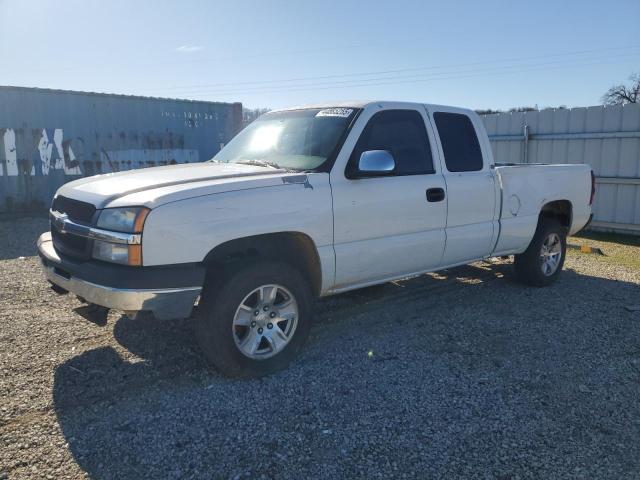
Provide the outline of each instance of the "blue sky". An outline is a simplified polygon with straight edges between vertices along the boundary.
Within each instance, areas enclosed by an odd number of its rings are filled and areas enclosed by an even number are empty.
[[[194,1],[0,0],[0,84],[222,101],[240,101],[248,107],[271,107],[343,99],[389,99],[451,104],[477,108],[506,108],[525,105],[552,106],[593,106],[610,85],[626,81],[631,72],[640,72],[640,0],[578,1],[427,1],[413,0],[375,1],[333,0]]]

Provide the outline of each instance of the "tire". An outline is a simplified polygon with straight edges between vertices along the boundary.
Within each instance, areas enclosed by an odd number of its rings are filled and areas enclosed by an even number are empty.
[[[550,285],[556,281],[562,270],[566,255],[566,240],[567,230],[556,219],[542,219],[539,223],[533,238],[527,250],[521,254],[515,255],[514,264],[516,275],[519,281],[530,286],[542,287]],[[554,269],[545,261],[550,257],[558,258]],[[552,252],[559,252],[559,257],[555,257]],[[554,235],[558,242],[554,242]]]
[[[285,368],[298,353],[308,337],[311,324],[313,297],[309,284],[300,272],[285,263],[266,261],[260,261],[250,265],[242,266],[228,273],[219,281],[209,280],[205,286],[196,316],[196,328],[197,340],[206,357],[222,374],[232,377],[257,377],[270,374]],[[267,297],[276,296],[272,301]],[[265,297],[260,301],[260,294]]]

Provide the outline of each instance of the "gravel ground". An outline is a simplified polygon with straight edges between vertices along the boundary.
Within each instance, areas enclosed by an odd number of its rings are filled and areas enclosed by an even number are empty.
[[[42,280],[33,250],[38,233],[47,229],[45,218],[0,222],[0,478],[295,478],[485,478],[498,479],[547,478],[640,478],[640,312],[630,307],[640,305],[640,270],[577,253],[571,253],[560,281],[550,289],[525,288],[515,283],[506,262],[483,263],[355,292],[319,302],[317,320],[303,355],[285,371],[259,380],[227,380],[207,367],[194,342],[192,321],[158,322],[146,317],[133,321],[112,312],[106,319],[91,318],[75,298],[55,295]],[[629,255],[640,256],[640,248],[629,246]]]

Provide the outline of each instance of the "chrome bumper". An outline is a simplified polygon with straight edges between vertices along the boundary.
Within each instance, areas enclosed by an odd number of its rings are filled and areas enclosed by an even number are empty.
[[[82,237],[91,239],[102,240],[113,243],[136,245],[141,243],[141,234],[135,234],[114,232],[86,226],[78,224],[70,220],[66,214],[61,214],[54,211],[50,211],[50,218],[52,222],[58,229],[61,233],[70,233]]]
[[[39,237],[37,244],[38,250],[41,257],[44,274],[48,281],[67,291],[84,298],[87,302],[113,309],[125,311],[151,311],[157,319],[168,319],[185,318],[190,316],[195,302],[201,291],[201,287],[158,289],[120,289],[97,284],[86,281],[68,274],[61,269],[62,261],[54,249],[50,232],[46,232]]]

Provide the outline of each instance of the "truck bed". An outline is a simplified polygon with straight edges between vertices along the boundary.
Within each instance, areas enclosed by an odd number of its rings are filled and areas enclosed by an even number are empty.
[[[495,171],[501,188],[500,211],[500,234],[494,251],[495,255],[502,255],[521,252],[527,246],[533,236],[542,206],[555,201],[570,202],[571,219],[570,234],[577,232],[590,220],[591,169],[588,165],[580,164],[495,164]]]

